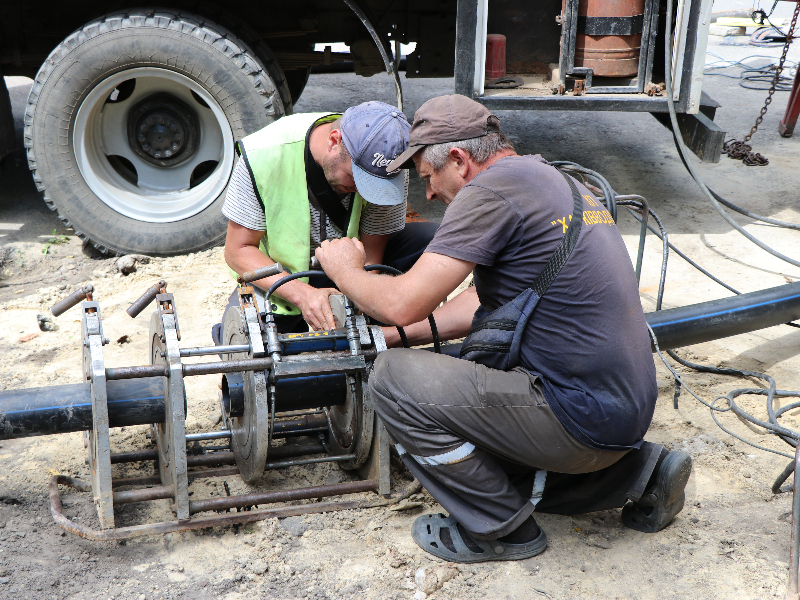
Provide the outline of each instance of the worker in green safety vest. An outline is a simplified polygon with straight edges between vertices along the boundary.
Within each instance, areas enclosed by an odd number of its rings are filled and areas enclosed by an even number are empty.
[[[343,113],[310,113],[287,116],[244,138],[236,145],[240,159],[234,168],[222,213],[229,219],[224,258],[234,275],[277,262],[292,272],[308,270],[313,253],[323,240],[357,236],[365,246],[367,264],[387,264],[405,272],[411,267],[433,237],[438,224],[425,222],[405,223],[409,171],[401,169],[387,174],[386,166],[407,148],[410,125],[400,109],[374,100],[350,108]],[[286,333],[330,329],[335,326],[327,296],[338,291],[326,276],[294,280],[283,285],[271,299],[279,332]],[[254,282],[259,311],[264,311],[264,291],[286,273]],[[215,343],[220,344],[221,324],[216,324],[212,332]],[[239,304],[234,291],[227,305]]]

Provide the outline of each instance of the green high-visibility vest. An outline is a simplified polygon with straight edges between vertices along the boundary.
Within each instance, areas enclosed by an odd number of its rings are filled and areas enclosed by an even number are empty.
[[[259,246],[261,251],[293,272],[309,270],[311,253],[309,194],[307,186],[304,155],[306,134],[313,124],[322,124],[337,120],[341,115],[328,113],[305,113],[283,117],[261,130],[242,139],[238,146],[242,159],[246,161],[258,195],[265,209],[266,232]],[[366,201],[357,193],[353,196],[351,216],[346,235],[350,237],[358,237],[360,217]],[[276,314],[297,315],[301,312],[296,306],[274,295],[271,302],[277,306]],[[306,284],[309,278],[301,278]]]

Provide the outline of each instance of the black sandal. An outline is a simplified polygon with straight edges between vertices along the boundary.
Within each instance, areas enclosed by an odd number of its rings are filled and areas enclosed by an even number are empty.
[[[533,541],[521,544],[514,544],[492,540],[481,540],[473,538],[453,517],[440,514],[429,514],[418,517],[412,527],[412,537],[419,547],[432,554],[449,562],[468,563],[502,560],[519,560],[538,555],[547,548],[547,536],[542,529]]]

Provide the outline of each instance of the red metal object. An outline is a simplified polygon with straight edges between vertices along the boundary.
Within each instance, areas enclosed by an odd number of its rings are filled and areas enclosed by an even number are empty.
[[[506,76],[506,36],[499,34],[487,34],[487,40],[486,57],[485,76],[488,81]]]
[[[579,32],[576,37],[574,66],[578,67],[591,68],[594,76],[609,77],[625,77],[637,75],[638,71],[641,41],[641,33],[629,35],[589,35]],[[644,14],[646,0],[580,0],[578,11],[579,17],[633,17]]]
[[[800,69],[795,76],[787,107],[786,112],[778,127],[780,135],[784,137],[791,137],[800,114]]]
[[[780,135],[784,137],[791,137],[800,114],[800,69],[795,76],[789,99],[786,112],[778,127]],[[800,2],[800,0],[783,0],[785,1]],[[787,41],[791,44],[791,39]]]

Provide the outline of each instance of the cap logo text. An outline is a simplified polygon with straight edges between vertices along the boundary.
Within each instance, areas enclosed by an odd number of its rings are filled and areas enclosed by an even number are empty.
[[[389,160],[386,159],[383,153],[376,152],[373,156],[372,166],[379,167],[385,167],[389,165],[395,157]]]

